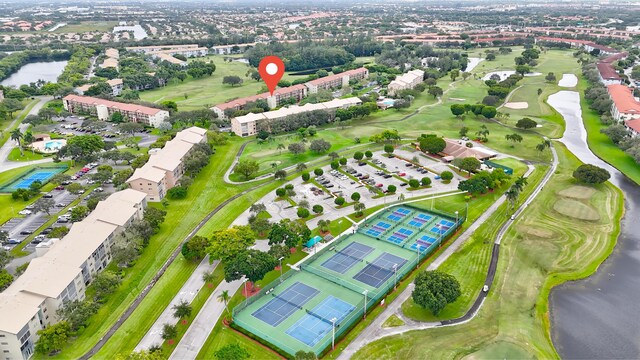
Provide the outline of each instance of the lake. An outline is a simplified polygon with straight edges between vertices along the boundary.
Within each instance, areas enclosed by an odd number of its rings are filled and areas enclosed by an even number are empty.
[[[37,62],[24,65],[15,73],[0,83],[0,85],[18,87],[21,85],[27,85],[33,82],[35,82],[41,79],[50,82],[56,82],[58,77],[63,71],[68,61],[54,61],[52,62]]]

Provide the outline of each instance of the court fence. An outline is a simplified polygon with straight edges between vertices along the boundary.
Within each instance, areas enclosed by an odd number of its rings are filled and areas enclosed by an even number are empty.
[[[415,210],[431,212],[444,218],[450,219],[454,225],[440,236],[437,242],[435,242],[424,251],[420,251],[420,246],[417,246],[417,250],[401,269],[374,290],[363,287],[311,264],[317,259],[340,244],[352,235],[351,233],[338,236],[333,242],[316,253],[306,258],[300,266],[300,271],[308,272],[361,295],[362,298],[353,311],[336,326],[335,337],[336,341],[346,332],[353,327],[366,311],[372,308],[412,271],[417,268],[423,260],[464,222],[465,217],[458,217],[457,223],[455,223],[455,216],[442,211],[433,211],[403,204],[402,207],[410,207]],[[233,309],[234,323],[258,336],[289,355],[293,355],[298,351],[308,349],[303,344],[297,348],[279,337],[280,333],[267,334],[249,323],[237,318],[236,314],[272,291],[281,283],[292,276],[296,275],[299,271],[293,270],[284,274],[282,278],[278,278],[260,290],[258,294],[248,298]],[[328,336],[313,347],[315,355],[320,355],[330,348],[332,337]],[[365,304],[365,290],[366,292],[366,307]]]

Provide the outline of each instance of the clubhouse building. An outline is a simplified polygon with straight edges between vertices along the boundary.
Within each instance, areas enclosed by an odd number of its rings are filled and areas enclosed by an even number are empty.
[[[158,127],[163,122],[169,118],[169,112],[165,110],[134,104],[117,102],[93,97],[74,95],[67,95],[63,100],[64,109],[74,114],[87,113],[98,117],[99,120],[108,121],[114,113],[118,112],[127,120],[133,122],[141,123],[148,126]]]

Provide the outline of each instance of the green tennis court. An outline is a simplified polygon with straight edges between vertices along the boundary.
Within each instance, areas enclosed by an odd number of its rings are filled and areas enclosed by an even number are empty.
[[[38,166],[28,170],[14,178],[8,181],[0,187],[0,192],[12,192],[18,189],[28,189],[32,183],[38,181],[43,184],[47,182],[57,174],[65,171],[69,168],[66,166],[58,166],[42,167]]]
[[[297,351],[313,352],[318,356],[331,346],[333,331],[337,339],[363,316],[365,309],[375,305],[405,276],[445,239],[454,232],[464,220],[444,213],[424,210],[407,205],[402,205],[383,210],[370,217],[355,231],[340,237],[315,254],[307,258],[297,271],[289,271],[281,278],[264,287],[259,293],[234,308],[234,323],[265,340],[289,355],[294,355]]]

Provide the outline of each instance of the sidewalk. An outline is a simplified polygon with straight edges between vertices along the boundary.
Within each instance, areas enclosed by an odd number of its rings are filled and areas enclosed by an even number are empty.
[[[136,347],[135,351],[145,350],[150,348],[154,345],[160,345],[163,341],[162,336],[163,326],[167,323],[174,324],[177,320],[173,315],[173,306],[178,304],[183,301],[191,303],[199,291],[204,285],[202,278],[204,273],[213,271],[219,263],[219,261],[214,261],[213,264],[209,264],[209,258],[207,255],[195,270],[176,296],[172,300],[145,335]]]

